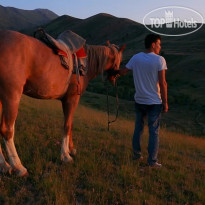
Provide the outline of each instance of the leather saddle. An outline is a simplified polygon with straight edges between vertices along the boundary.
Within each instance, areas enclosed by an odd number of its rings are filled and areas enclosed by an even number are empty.
[[[41,28],[34,32],[34,37],[38,39],[44,43],[53,50],[55,54],[59,55],[61,60],[62,65],[67,69],[69,69],[69,61],[70,61],[68,53],[71,52],[71,53],[73,57],[73,64],[75,69],[72,69],[77,72],[76,69],[80,69],[79,73],[83,75],[84,74],[85,75],[86,68],[87,64],[87,56],[85,52],[84,48],[86,41],[85,39],[73,32],[69,30],[67,30],[62,33],[55,39],[44,31],[44,30]],[[80,70],[83,69],[83,71]]]

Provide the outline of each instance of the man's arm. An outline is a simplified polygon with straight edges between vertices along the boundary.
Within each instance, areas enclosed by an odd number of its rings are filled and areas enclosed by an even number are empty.
[[[165,74],[165,70],[161,70],[163,71],[159,71],[158,74],[159,83],[161,96],[162,100],[163,108],[163,112],[167,113],[166,112],[168,111],[168,107],[167,94],[167,84]]]
[[[131,69],[129,69],[125,67],[126,68],[120,69],[118,74],[121,76],[123,76],[127,74],[130,70]]]
[[[125,68],[118,70],[110,70],[106,71],[110,74],[109,75],[116,77],[117,79],[118,77],[126,75],[130,70],[131,69],[129,69],[125,67]]]

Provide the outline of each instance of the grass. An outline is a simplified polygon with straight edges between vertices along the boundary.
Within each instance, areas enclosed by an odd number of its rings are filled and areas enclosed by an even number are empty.
[[[76,111],[74,118],[74,142],[78,152],[74,164],[65,164],[60,161],[60,146],[62,137],[63,117],[60,103],[56,101],[48,101],[36,100],[23,96],[16,125],[15,143],[20,157],[29,172],[28,178],[17,178],[16,176],[0,175],[0,204],[54,204],[58,205],[65,204],[108,204],[113,205],[117,204],[140,205],[144,204],[149,205],[173,205],[177,204],[182,205],[200,205],[205,204],[205,197],[204,193],[205,187],[205,139],[168,131],[164,128],[161,129],[160,136],[160,140],[159,161],[163,163],[163,168],[158,170],[147,167],[146,159],[147,157],[147,149],[148,133],[146,127],[142,143],[144,160],[140,161],[132,161],[131,139],[134,126],[134,116],[121,115],[116,123],[111,124],[110,132],[107,131],[107,116],[105,112],[105,97],[88,93],[82,97],[81,103]]]

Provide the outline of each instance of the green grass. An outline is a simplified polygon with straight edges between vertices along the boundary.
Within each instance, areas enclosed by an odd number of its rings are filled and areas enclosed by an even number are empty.
[[[82,97],[81,103],[76,111],[74,118],[74,142],[78,152],[74,164],[65,164],[60,161],[60,146],[63,133],[62,129],[63,125],[63,117],[59,101],[50,101],[36,100],[23,96],[16,125],[15,143],[20,157],[23,163],[27,168],[29,172],[28,178],[17,178],[16,176],[0,175],[0,204],[55,204],[59,205],[64,204],[108,204],[112,205],[119,204],[140,205],[144,204],[149,205],[163,205],[168,204],[173,205],[177,204],[181,205],[186,204],[200,205],[205,204],[205,197],[204,193],[205,187],[205,140],[201,138],[197,138],[174,132],[170,132],[163,128],[160,133],[160,139],[159,160],[164,166],[160,169],[151,169],[146,165],[148,132],[146,127],[142,143],[144,160],[139,162],[132,161],[132,157],[131,140],[134,127],[134,116],[120,113],[120,117],[116,123],[111,124],[110,132],[107,131],[107,119],[105,97],[88,93]]]

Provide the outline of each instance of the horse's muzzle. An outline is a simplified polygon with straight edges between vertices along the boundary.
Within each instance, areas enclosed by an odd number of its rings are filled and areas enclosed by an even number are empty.
[[[111,69],[107,71],[107,78],[113,86],[114,85],[115,85],[117,77],[119,77],[119,70],[118,70]]]

